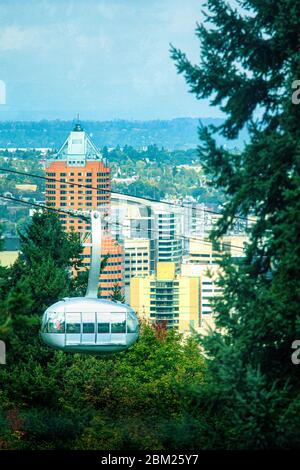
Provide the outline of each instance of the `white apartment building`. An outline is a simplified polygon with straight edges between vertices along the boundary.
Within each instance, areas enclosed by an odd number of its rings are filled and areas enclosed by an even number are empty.
[[[130,279],[133,277],[145,277],[150,275],[150,239],[134,238],[136,239],[125,239],[124,242],[125,264],[125,274],[124,278],[125,292],[125,299],[127,303],[130,303]]]
[[[183,250],[182,237],[182,208],[170,207],[166,204],[152,204],[155,222],[155,228],[157,252],[156,258],[158,262],[175,262],[176,271],[179,272],[182,259]]]
[[[211,300],[216,296],[222,294],[222,289],[216,285],[220,267],[217,265],[212,265],[186,263],[181,265],[181,276],[200,277],[200,297],[201,319],[201,324],[199,329],[199,333],[204,334],[208,332],[208,328],[214,328],[214,321]]]

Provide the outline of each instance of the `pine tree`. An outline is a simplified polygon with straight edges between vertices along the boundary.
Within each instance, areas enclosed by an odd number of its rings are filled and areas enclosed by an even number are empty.
[[[66,268],[77,268],[79,264],[79,255],[81,252],[81,245],[78,235],[73,232],[67,235],[62,229],[60,221],[56,212],[48,210],[41,212],[35,212],[29,225],[19,234],[20,238],[22,257],[28,267],[32,267],[34,263],[38,263],[42,260],[52,258],[57,267]]]
[[[113,290],[111,296],[111,300],[113,301],[117,301],[123,303],[125,303],[125,298],[123,294],[122,293],[120,286],[117,284],[115,284],[113,288]]]
[[[3,301],[6,293],[6,281],[8,274],[8,269],[0,265],[0,340],[4,339],[10,330],[11,323],[11,319],[6,310],[5,305]],[[3,241],[2,228],[0,224],[0,251],[3,247]]]
[[[0,340],[5,338],[8,333],[10,330],[11,323],[11,319],[7,312],[5,305],[3,301],[5,296],[5,291],[6,281],[8,273],[8,269],[4,267],[0,266]]]
[[[300,107],[292,103],[292,82],[300,77],[300,4],[291,0],[239,0],[237,8],[222,0],[207,0],[205,23],[197,26],[196,32],[201,44],[200,64],[192,65],[184,53],[172,46],[171,54],[176,63],[178,72],[184,74],[191,91],[198,99],[209,98],[212,105],[220,107],[227,117],[219,129],[200,127],[201,146],[198,154],[216,188],[223,190],[226,199],[221,220],[212,234],[214,240],[231,229],[235,216],[248,217],[255,220],[249,230],[250,238],[245,257],[238,265],[226,257],[222,263],[224,273],[220,282],[225,294],[215,302],[217,330],[202,341],[208,356],[208,383],[199,406],[207,412],[206,422],[214,425],[214,434],[207,428],[208,445],[231,448],[300,447],[300,433],[293,421],[300,408],[299,381],[299,370],[291,361],[291,345],[295,339],[300,339],[300,246],[299,242],[300,224],[299,169],[300,165]],[[249,142],[240,153],[234,153],[216,145],[214,133],[219,132],[230,140],[246,127],[249,133]]]
[[[38,339],[38,333],[41,317],[46,308],[63,297],[69,295],[73,285],[72,276],[72,269],[78,269],[80,262],[81,245],[78,237],[74,234],[67,234],[63,232],[57,213],[46,210],[41,213],[36,212],[33,216],[31,221],[20,234],[21,253],[15,264],[10,268],[2,291],[5,291],[3,302],[4,307],[11,318],[13,334],[10,338],[22,343],[28,337],[34,342],[34,338]]]

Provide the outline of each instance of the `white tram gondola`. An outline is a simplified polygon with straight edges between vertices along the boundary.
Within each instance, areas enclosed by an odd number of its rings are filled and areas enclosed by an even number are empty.
[[[97,298],[101,256],[101,214],[96,211],[91,211],[91,230],[92,242],[91,263],[87,291],[85,297],[64,298],[49,307],[44,313],[42,321],[41,334],[42,339],[49,347],[71,352],[93,353],[97,354],[122,351],[127,349],[137,340],[139,327],[137,316],[129,305]]]

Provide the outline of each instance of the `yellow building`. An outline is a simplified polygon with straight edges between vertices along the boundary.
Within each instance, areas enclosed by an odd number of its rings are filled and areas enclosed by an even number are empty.
[[[211,242],[200,239],[195,239],[191,238],[189,244],[189,262],[196,264],[215,264],[219,263],[220,257],[220,251],[217,250],[218,247],[213,245]]]
[[[226,253],[230,254],[232,258],[239,258],[244,256],[244,249],[248,239],[247,235],[230,235],[222,237],[219,243],[213,243],[199,239],[191,239],[189,247],[189,255],[186,263],[181,265],[181,275],[184,277],[199,277],[200,282],[201,325],[199,329],[199,333],[206,334],[209,328],[214,328],[215,323],[212,309],[211,300],[216,296],[222,295],[222,289],[217,284],[217,280],[220,273],[220,261],[222,254]]]
[[[224,236],[222,239],[222,244],[224,252],[230,253],[231,256],[237,258],[243,256],[245,246],[249,239],[246,235],[227,235],[229,236]]]
[[[16,183],[15,188],[21,191],[31,192],[35,192],[37,189],[37,185],[31,184],[17,184]]]
[[[199,277],[176,275],[175,271],[176,267],[175,262],[159,262],[157,265],[157,274],[144,277],[133,277],[130,282],[130,293],[131,305],[140,318],[153,322],[166,322],[168,328],[173,328],[181,332],[187,332],[193,329],[198,330],[201,323],[201,308],[200,279]]]
[[[222,290],[216,283],[219,275],[220,269],[219,265],[215,264],[207,265],[186,263],[188,264],[182,264],[181,269],[181,275],[188,277],[198,277],[200,280],[200,294],[201,316],[201,323],[198,332],[202,334],[206,334],[209,328],[214,328],[215,325],[212,308],[211,301],[216,295],[221,295]]]
[[[4,267],[8,267],[14,264],[14,263],[17,259],[19,255],[19,251],[1,251],[0,254],[0,265]]]
[[[229,253],[233,257],[242,257],[244,253],[244,247],[247,242],[248,238],[246,235],[230,235],[222,237],[221,242],[213,243],[209,241],[205,241],[200,239],[191,239],[189,245],[189,262],[196,264],[217,264],[220,262],[220,258],[223,253]]]

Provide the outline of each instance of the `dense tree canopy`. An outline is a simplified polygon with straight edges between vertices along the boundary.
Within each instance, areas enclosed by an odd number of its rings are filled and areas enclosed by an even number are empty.
[[[158,330],[147,325],[142,325],[139,341],[127,352],[116,355],[95,357],[88,355],[56,352],[43,345],[39,336],[41,316],[45,308],[63,296],[82,295],[86,286],[86,273],[74,280],[70,274],[71,268],[76,268],[81,250],[79,240],[73,235],[67,235],[63,232],[57,215],[49,210],[42,213],[35,213],[31,222],[21,236],[21,256],[11,268],[0,270],[1,316],[4,311],[10,322],[10,328],[4,328],[1,320],[0,338],[5,340],[7,347],[7,365],[0,365],[0,449],[153,449],[178,448],[178,442],[190,448],[197,445],[199,422],[189,415],[189,400],[185,394],[185,388],[190,389],[204,380],[205,365],[196,340],[192,339],[183,342],[181,336],[173,332],[162,335]],[[117,286],[114,293],[116,300],[123,300]],[[102,269],[107,261],[104,257],[102,264]]]

